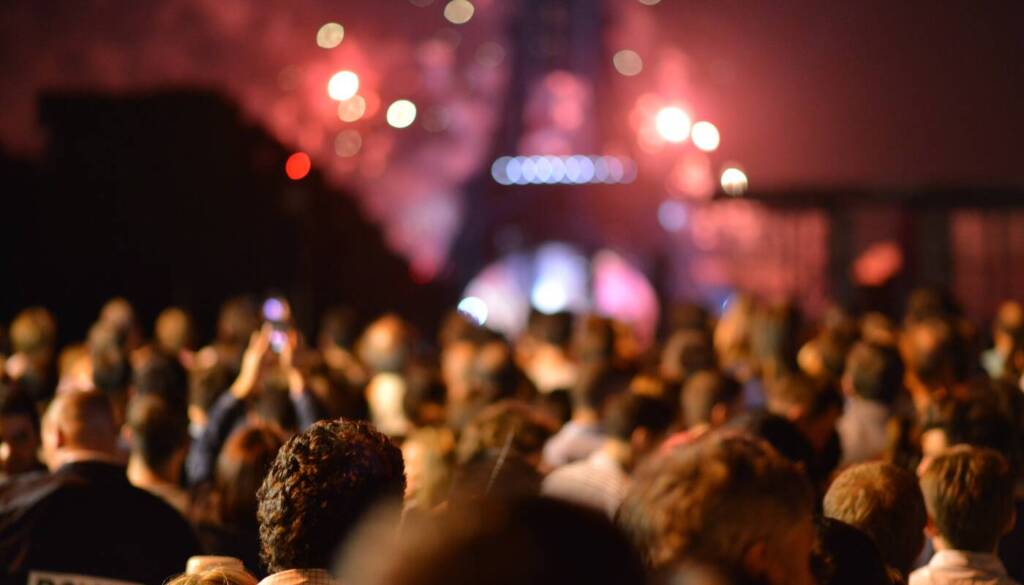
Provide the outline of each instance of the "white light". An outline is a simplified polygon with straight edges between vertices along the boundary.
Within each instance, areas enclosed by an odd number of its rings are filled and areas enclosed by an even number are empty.
[[[356,95],[348,99],[339,102],[337,111],[339,119],[344,122],[353,122],[359,120],[364,114],[366,110],[366,101],[362,96]]]
[[[568,303],[568,294],[564,286],[560,283],[553,280],[541,280],[535,284],[531,292],[531,303],[538,310],[546,314],[553,314],[565,309]]]
[[[691,132],[691,138],[695,146],[699,149],[706,152],[711,152],[717,149],[720,143],[720,135],[718,130],[712,123],[705,121],[699,121],[693,125]]]
[[[605,157],[599,156],[592,158],[594,166],[594,180],[599,183],[607,182],[609,178],[609,166]]]
[[[546,183],[550,182],[553,172],[553,167],[547,157],[541,156],[533,157],[536,176],[536,181],[540,183]]]
[[[336,73],[330,78],[327,88],[328,95],[333,99],[337,101],[342,101],[350,99],[358,92],[360,84],[358,75],[351,71],[341,71]]]
[[[571,156],[565,160],[565,182],[571,184],[579,182],[581,171],[581,164],[576,156]]]
[[[552,172],[549,183],[559,183],[563,181],[566,175],[566,164],[562,157],[554,156],[547,156],[545,158],[551,166]]]
[[[589,183],[595,179],[595,166],[592,160],[588,157],[580,155],[577,155],[577,159],[580,166],[580,171],[577,183],[582,184]]]
[[[522,176],[522,160],[518,157],[510,157],[507,163],[505,170],[509,183],[520,183]]]
[[[470,296],[461,300],[457,306],[458,311],[470,318],[477,324],[481,326],[485,324],[488,316],[488,308],[485,302],[478,297]]]
[[[409,100],[401,99],[392,103],[389,107],[386,115],[387,123],[395,128],[405,128],[411,125],[416,119],[417,111],[415,104]]]
[[[721,175],[721,185],[724,192],[732,196],[738,196],[743,194],[748,188],[748,179],[745,173],[737,167],[729,167],[724,170]]]
[[[640,3],[645,5],[652,6],[657,4],[662,0],[639,0]]]
[[[568,156],[542,155],[532,156],[501,156],[494,160],[491,166],[491,177],[501,185],[556,184],[588,184],[597,183],[618,184],[634,182],[636,175],[636,164],[632,159],[608,155],[598,156],[573,155]]]
[[[326,49],[331,49],[337,47],[342,41],[344,37],[344,29],[342,25],[334,22],[329,22],[320,27],[317,33],[316,42],[319,47]]]
[[[451,23],[460,25],[469,21],[473,16],[475,9],[472,3],[468,0],[452,0],[444,7],[444,17]]]
[[[678,107],[670,106],[661,109],[656,115],[655,124],[658,133],[666,140],[673,143],[680,143],[684,141],[688,138],[691,127],[691,120],[688,114]]]
[[[623,182],[625,172],[623,163],[619,158],[611,156],[605,158],[607,162],[608,170],[608,175],[607,182],[612,183],[619,183]]]
[[[659,224],[667,231],[672,232],[677,232],[685,227],[688,217],[687,208],[681,202],[672,200],[666,200],[660,204],[657,212]]]
[[[536,167],[534,157],[520,157],[522,173],[522,184],[529,184],[536,181]]]
[[[491,170],[492,176],[497,183],[504,185],[510,185],[513,181],[508,177],[507,169],[512,157],[504,156],[496,159],[492,165]]]
[[[640,73],[643,68],[643,62],[639,54],[634,51],[627,49],[617,51],[613,57],[613,65],[618,72],[625,76],[634,76]]]

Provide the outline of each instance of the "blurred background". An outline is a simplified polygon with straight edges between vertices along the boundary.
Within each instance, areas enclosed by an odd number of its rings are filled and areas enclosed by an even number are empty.
[[[428,329],[450,304],[505,333],[521,331],[530,312],[593,311],[622,318],[650,339],[659,316],[683,300],[721,308],[739,291],[796,303],[813,318],[832,300],[893,315],[912,286],[937,285],[952,291],[971,320],[989,320],[999,299],[1024,296],[1024,275],[1012,269],[1024,259],[1024,108],[1024,6],[1018,2],[882,2],[619,0],[260,0],[94,0],[85,3],[11,0],[0,5],[0,183],[3,187],[0,321],[33,303],[59,311],[62,340],[81,338],[102,301],[119,294],[131,299],[144,323],[169,304],[187,308],[210,330],[221,300],[237,294],[279,292],[293,299],[298,323],[309,330],[323,308],[342,303],[370,315],[394,309]]]

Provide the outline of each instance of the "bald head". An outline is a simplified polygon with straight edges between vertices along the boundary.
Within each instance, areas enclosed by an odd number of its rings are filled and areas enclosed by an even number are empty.
[[[118,431],[110,402],[106,395],[95,391],[79,391],[60,395],[53,401],[47,410],[43,420],[43,452],[47,465],[53,470],[63,463],[62,453],[79,450],[92,451],[108,455],[115,455]]]

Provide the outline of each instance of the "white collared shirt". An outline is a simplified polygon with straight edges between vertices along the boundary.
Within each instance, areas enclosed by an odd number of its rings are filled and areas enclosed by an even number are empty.
[[[1017,585],[1017,582],[1009,577],[1002,563],[996,555],[955,550],[937,551],[928,564],[911,573],[908,585]]]

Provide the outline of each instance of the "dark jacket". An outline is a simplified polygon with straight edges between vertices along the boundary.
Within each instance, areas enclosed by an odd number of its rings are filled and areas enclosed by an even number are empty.
[[[199,553],[198,541],[190,526],[179,513],[159,498],[130,484],[124,467],[104,462],[90,461],[67,464],[52,474],[39,473],[19,477],[0,485],[0,576],[3,582],[25,583],[28,573],[33,570],[110,578],[149,585],[159,585],[170,576],[183,572],[188,558]]]

